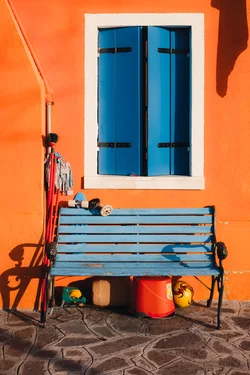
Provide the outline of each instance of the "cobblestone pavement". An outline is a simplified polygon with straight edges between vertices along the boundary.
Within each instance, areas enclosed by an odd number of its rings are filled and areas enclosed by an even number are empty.
[[[230,302],[224,301],[222,315],[222,328],[219,332],[213,325],[216,321],[216,303],[209,310],[200,304],[196,304],[186,309],[177,310],[176,316],[168,319],[154,320],[147,318],[136,318],[109,310],[89,307],[79,308],[57,309],[49,319],[46,328],[39,327],[39,314],[35,312],[24,311],[20,312],[12,312],[0,311],[0,375],[62,375],[71,374],[102,375],[106,374],[115,375],[146,375],[150,374],[159,375],[217,375],[221,374],[233,375],[250,374],[250,302],[243,303],[234,301]]]

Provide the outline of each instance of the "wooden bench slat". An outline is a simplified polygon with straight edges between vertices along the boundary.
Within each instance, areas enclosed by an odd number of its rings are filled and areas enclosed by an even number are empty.
[[[80,235],[59,235],[58,240],[59,243],[116,243],[120,242],[129,243],[145,243],[143,242],[150,243],[179,243],[208,242],[212,242],[212,236],[208,235],[196,235],[198,236],[190,235],[135,235],[131,234],[117,235]]]
[[[166,254],[162,253],[163,254],[137,254],[117,254],[113,255],[107,254],[108,255],[98,254],[94,255],[86,254],[57,254],[57,262],[98,262],[102,263],[109,262],[162,262],[171,262],[194,261],[206,261],[213,262],[213,254],[180,254],[170,253]]]
[[[167,224],[212,224],[212,216],[115,216],[111,215],[107,217],[95,216],[78,215],[66,216],[60,216],[59,221],[59,225],[64,224],[106,224]]]
[[[205,208],[153,208],[143,209],[145,208],[139,209],[114,209],[112,212],[112,216],[118,216],[122,215],[127,216],[125,215],[131,216],[140,215],[145,216],[149,215],[153,216],[166,215],[204,215],[213,213],[213,210],[210,206]],[[93,216],[92,212],[86,209],[65,208],[61,208],[60,215],[80,215]]]
[[[165,269],[167,266],[167,262],[153,262],[155,263],[149,262],[125,262],[127,261],[122,262],[90,262],[84,261],[86,262],[57,262],[55,268],[59,268],[64,269],[62,268],[79,269],[85,269],[85,268],[89,269],[92,274],[92,270],[99,269],[128,269],[132,270],[148,268],[146,269],[153,269],[158,268]],[[176,268],[180,268],[184,267],[189,268],[214,268],[213,262],[209,261],[205,262],[191,261],[189,262],[175,262],[171,263],[171,267]],[[133,273],[130,274],[133,275]]]
[[[187,264],[179,264],[175,266],[174,264],[159,264],[157,267],[143,264],[143,267],[136,267],[135,262],[132,267],[130,264],[126,269],[124,265],[121,267],[117,266],[111,267],[111,266],[103,268],[104,267],[79,267],[79,264],[75,269],[71,264],[66,267],[56,264],[54,268],[51,269],[52,276],[101,276],[99,275],[108,276],[162,276],[166,275],[175,276],[183,276],[194,275],[198,276],[207,275],[217,275],[220,273],[219,269],[211,265],[205,265],[205,263],[199,263],[195,264],[193,263],[187,266]]]
[[[92,233],[99,234],[103,233],[112,234],[124,233],[125,230],[127,234],[128,233],[143,233],[152,234],[160,233],[162,234],[166,233],[176,234],[174,233],[184,234],[207,233],[211,233],[212,229],[212,225],[194,226],[190,226],[185,225],[181,226],[180,225],[176,226],[149,226],[129,225],[125,228],[121,224],[120,226],[116,225],[99,225],[95,226],[85,225],[60,225],[58,232],[60,234],[66,234],[72,233],[70,234],[76,233],[74,234],[86,233],[90,234]]]
[[[177,253],[182,252],[191,252],[195,253],[210,252],[212,248],[212,244],[200,245],[167,245],[157,244],[153,245],[145,244],[142,245],[138,244],[132,246],[123,244],[115,245],[94,244],[96,245],[88,244],[72,244],[64,245],[58,244],[58,253],[105,253],[152,253],[173,252]]]

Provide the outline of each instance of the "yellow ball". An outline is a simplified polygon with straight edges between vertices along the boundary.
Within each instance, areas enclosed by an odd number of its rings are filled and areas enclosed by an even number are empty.
[[[181,308],[185,308],[191,305],[193,301],[194,290],[193,289],[189,284],[184,281],[180,280],[175,283],[173,287],[174,295],[174,302],[176,306]]]
[[[73,289],[70,293],[70,298],[74,299],[77,298],[81,298],[82,295],[80,290],[78,289]]]

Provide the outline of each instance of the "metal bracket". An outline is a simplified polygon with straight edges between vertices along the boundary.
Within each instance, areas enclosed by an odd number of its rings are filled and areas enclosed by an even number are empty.
[[[190,145],[190,143],[188,142],[168,142],[166,143],[158,143],[158,147],[160,148],[181,147],[189,147]]]
[[[188,54],[191,52],[187,49],[182,49],[166,48],[158,48],[158,52],[160,53],[173,54]]]
[[[97,143],[98,147],[102,147],[117,148],[129,148],[131,147],[131,143],[126,143],[122,142],[124,143],[118,142],[99,142]]]
[[[120,53],[130,52],[132,51],[132,47],[116,47],[114,48],[98,48],[98,53],[113,53],[111,54]]]

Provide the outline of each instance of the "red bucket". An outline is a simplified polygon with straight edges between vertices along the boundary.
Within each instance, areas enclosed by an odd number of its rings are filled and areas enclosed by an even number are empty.
[[[175,310],[175,305],[173,301],[172,284],[172,279],[169,277],[140,277],[135,279],[134,286],[134,302],[136,315],[141,316],[147,316],[153,318],[163,318],[174,314]]]

